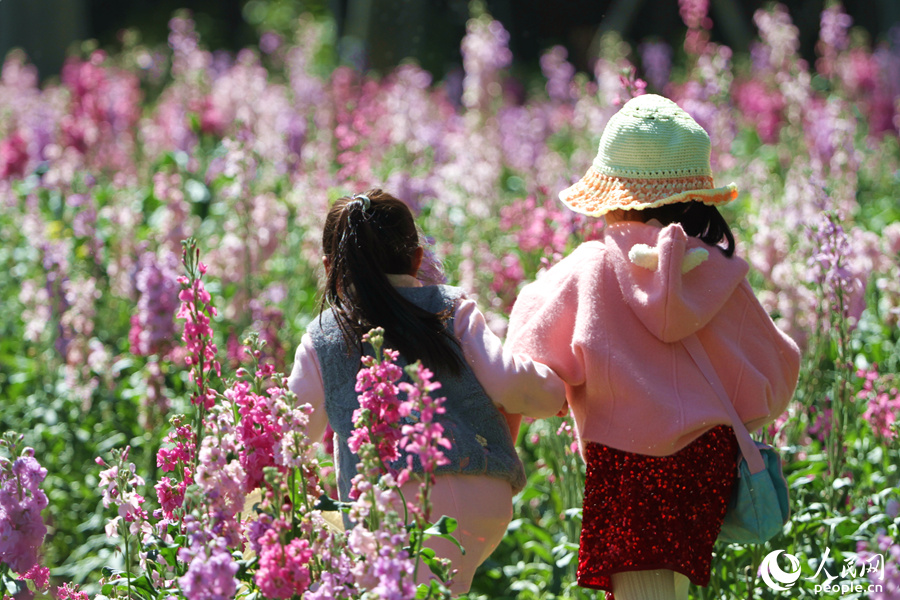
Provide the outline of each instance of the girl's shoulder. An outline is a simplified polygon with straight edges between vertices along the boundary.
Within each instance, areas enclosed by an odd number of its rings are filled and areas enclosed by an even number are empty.
[[[608,249],[606,243],[602,240],[593,240],[582,243],[566,256],[541,273],[538,277],[538,281],[545,279],[557,282],[569,279],[579,279],[596,271],[604,261]]]

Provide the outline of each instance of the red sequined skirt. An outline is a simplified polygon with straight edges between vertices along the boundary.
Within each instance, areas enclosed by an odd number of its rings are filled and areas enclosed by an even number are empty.
[[[587,468],[577,578],[579,586],[612,591],[610,575],[620,572],[659,569],[676,571],[686,576],[696,585],[705,586],[709,583],[713,543],[717,538],[734,483],[739,446],[731,427],[719,426],[712,429],[674,455],[661,457],[641,455],[613,449],[598,443],[586,443],[584,451]]]

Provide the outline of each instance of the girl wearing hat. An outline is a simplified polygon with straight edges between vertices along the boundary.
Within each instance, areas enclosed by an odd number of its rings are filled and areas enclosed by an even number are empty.
[[[587,242],[522,290],[511,315],[507,347],[548,365],[563,378],[587,472],[578,571],[578,585],[614,592],[617,600],[687,598],[687,584],[708,585],[712,552],[735,478],[738,446],[727,411],[682,342],[696,338],[711,361],[742,421],[750,432],[773,421],[786,407],[797,383],[800,353],[795,343],[775,326],[756,298],[746,278],[749,266],[734,254],[734,237],[716,207],[736,198],[736,186],[714,187],[710,165],[710,141],[706,132],[674,102],[653,94],[630,99],[610,120],[601,137],[598,154],[585,176],[559,195],[564,204],[578,213],[607,219],[603,239]]]
[[[515,450],[509,424],[494,403],[502,404],[510,412],[545,418],[556,414],[565,404],[564,384],[548,367],[504,349],[502,343],[487,327],[483,315],[461,289],[442,285],[424,285],[418,278],[424,254],[413,217],[405,203],[380,190],[370,190],[366,194],[338,199],[327,215],[322,239],[326,277],[322,312],[310,325],[298,348],[288,386],[302,402],[313,405],[309,426],[310,439],[320,439],[329,422],[335,433],[335,459],[340,499],[347,502],[358,459],[350,450],[347,442],[353,430],[352,413],[359,405],[355,386],[362,352],[373,353],[361,337],[375,326],[385,329],[385,346],[400,352],[399,365],[420,361],[436,375],[446,412],[436,415],[453,447],[442,450],[451,463],[437,468],[432,496],[433,514],[452,516],[459,522],[454,534],[466,551],[464,556],[452,543],[435,537],[426,542],[439,556],[450,559],[457,570],[450,589],[457,594],[468,591],[476,568],[498,546],[512,517],[512,498],[525,484],[525,472]],[[416,498],[417,484],[412,481],[402,488],[405,498]],[[422,583],[428,579],[427,569],[421,569]],[[421,465],[415,460],[413,470],[421,472]],[[405,454],[398,460],[406,465]]]

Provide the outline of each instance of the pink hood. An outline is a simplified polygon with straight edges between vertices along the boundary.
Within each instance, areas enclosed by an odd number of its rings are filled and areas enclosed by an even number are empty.
[[[634,313],[651,334],[663,342],[674,342],[703,329],[723,307],[747,275],[749,268],[745,261],[736,257],[728,258],[721,252],[686,234],[680,225],[671,225],[661,229],[653,226],[635,227],[629,224],[620,224],[609,227],[605,237],[607,254],[613,265],[625,303]]]

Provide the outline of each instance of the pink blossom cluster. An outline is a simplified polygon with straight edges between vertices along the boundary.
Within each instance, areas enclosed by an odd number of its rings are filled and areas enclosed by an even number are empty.
[[[177,281],[182,288],[178,295],[181,305],[175,318],[185,320],[182,337],[187,353],[184,361],[191,369],[191,379],[198,382],[198,390],[192,395],[191,402],[203,406],[207,409],[211,408],[215,402],[215,394],[207,387],[205,378],[213,370],[221,376],[221,369],[216,357],[217,348],[213,340],[213,332],[210,324],[211,318],[217,315],[216,309],[211,303],[211,297],[200,278],[208,268],[202,263],[197,263],[197,272],[190,277],[180,276]]]
[[[891,374],[883,375],[878,372],[877,365],[873,365],[868,369],[859,369],[856,374],[858,378],[863,378],[863,387],[857,394],[857,399],[866,402],[866,407],[863,417],[869,424],[877,436],[886,440],[892,440],[900,434],[898,430],[898,420],[900,420],[900,393]]]
[[[255,580],[262,594],[268,598],[286,599],[303,594],[310,585],[311,577],[308,564],[313,555],[308,540],[296,538],[285,544],[282,543],[275,529],[271,529],[260,538],[259,565],[256,573]]]
[[[134,131],[140,115],[141,93],[138,78],[130,72],[106,66],[107,56],[103,51],[97,50],[92,53],[87,61],[70,60],[64,65],[61,75],[62,82],[70,92],[70,104],[69,111],[60,122],[63,146],[75,149],[84,156],[88,166],[116,171],[127,172],[134,167],[129,157],[134,153]]]
[[[143,505],[146,499],[137,491],[145,485],[145,479],[137,474],[135,463],[127,463],[130,447],[126,447],[123,451],[113,450],[113,459],[110,465],[100,457],[95,458],[96,463],[107,468],[99,473],[103,505],[107,508],[114,506],[117,510],[117,516],[108,522],[105,529],[108,537],[114,537],[126,533],[144,538],[150,535],[149,515]]]
[[[433,474],[436,468],[450,463],[440,448],[451,449],[451,442],[443,436],[443,426],[435,421],[435,417],[447,411],[443,406],[445,398],[433,398],[430,393],[440,388],[440,383],[432,381],[433,373],[420,363],[414,363],[407,370],[414,383],[401,382],[398,387],[400,391],[406,393],[407,399],[400,407],[400,417],[415,418],[417,422],[402,425],[399,447],[407,453],[407,466],[412,470],[414,457],[418,458],[423,470],[427,474]]]
[[[290,469],[300,468],[305,469],[311,468],[314,473],[318,465],[316,459],[309,455],[312,443],[308,436],[309,417],[313,410],[310,404],[306,403],[298,405],[299,400],[287,391],[286,383],[282,382],[280,386],[272,387],[267,390],[269,409],[275,421],[273,429],[280,431],[273,447],[274,460],[277,465]],[[331,450],[325,448],[327,455],[332,456]]]
[[[709,9],[709,0],[679,0],[679,10],[683,21],[688,28],[684,45],[685,49],[688,53],[697,55],[702,54],[709,39],[709,31],[712,27],[712,21],[708,15]]]
[[[168,475],[160,478],[154,487],[160,504],[162,515],[167,519],[173,519],[174,511],[182,507],[187,486],[193,483],[193,473],[196,448],[196,441],[193,428],[182,423],[181,418],[174,417],[172,430],[163,438],[161,446],[157,453],[157,467],[164,473],[174,473],[174,478]]]
[[[14,177],[20,177],[24,175],[29,160],[28,149],[26,141],[20,132],[16,131],[0,142],[0,179],[8,179]]]
[[[386,466],[399,458],[397,444],[401,436],[399,426],[401,401],[395,382],[399,381],[403,373],[401,368],[394,363],[400,357],[398,352],[385,348],[383,361],[371,356],[364,356],[362,360],[363,368],[357,374],[356,390],[359,394],[359,408],[353,412],[353,423],[363,422],[365,426],[354,430],[348,441],[351,450],[358,453],[362,444],[375,444],[382,461]]]
[[[500,301],[502,310],[508,314],[521,286],[528,278],[528,271],[547,267],[560,260],[577,242],[596,239],[601,236],[604,225],[602,220],[584,217],[567,209],[543,189],[536,194],[530,195],[522,201],[503,207],[500,212],[500,229],[513,235],[516,249],[503,254],[498,254],[486,258],[492,276],[490,289]]]
[[[817,70],[825,76],[833,76],[834,65],[837,55],[847,49],[849,45],[849,30],[853,22],[852,18],[845,12],[840,4],[835,4],[825,8],[822,12],[820,18],[819,40],[817,44],[817,50],[819,57],[816,63]]]
[[[267,397],[252,392],[250,382],[245,380],[237,382],[225,392],[225,397],[237,407],[241,418],[236,430],[240,463],[246,473],[245,490],[248,492],[264,484],[264,468],[275,465],[274,447],[282,437],[282,431],[273,415]]]
[[[14,572],[45,583],[48,570],[40,565],[40,549],[47,531],[40,512],[49,505],[47,495],[40,487],[48,472],[34,457],[34,449],[26,447],[10,459],[0,456],[0,563],[7,565]],[[8,433],[1,445],[16,453],[17,436]]]
[[[72,585],[67,582],[57,588],[56,596],[58,600],[89,600],[89,596],[86,592],[79,590],[77,585]]]
[[[231,546],[238,545],[239,527],[235,520],[236,515],[242,511],[244,506],[247,475],[238,457],[239,445],[233,421],[233,414],[228,407],[218,406],[207,416],[205,434],[202,440],[194,479],[203,498],[202,509],[214,525],[217,535],[226,539]]]
[[[356,564],[354,571],[357,585],[366,590],[372,597],[393,600],[402,600],[414,597],[416,593],[416,587],[412,575],[415,571],[415,565],[405,546],[410,542],[406,533],[392,532],[382,529],[370,532],[364,531],[352,532],[349,538],[350,549],[363,559]]]

